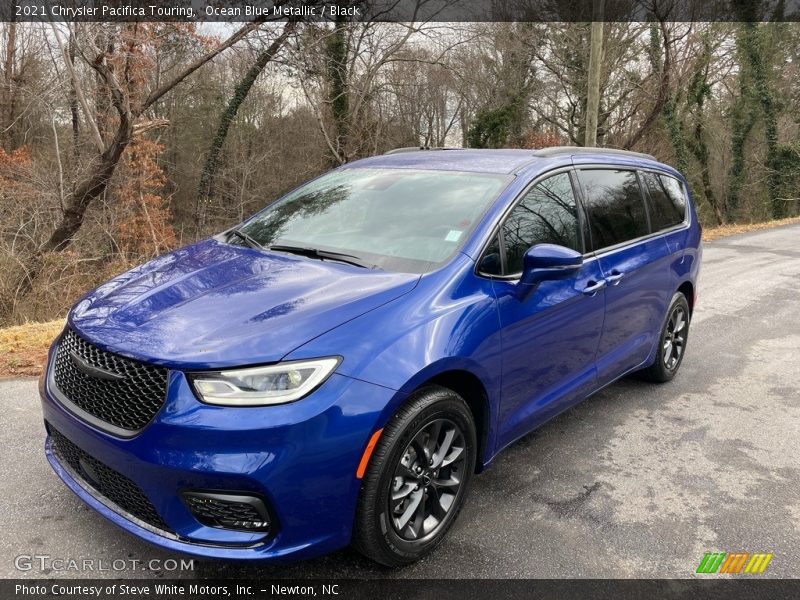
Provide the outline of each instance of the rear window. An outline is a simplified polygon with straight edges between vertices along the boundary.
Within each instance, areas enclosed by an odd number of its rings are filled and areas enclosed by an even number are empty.
[[[618,244],[647,235],[649,231],[642,194],[635,171],[604,169],[587,169],[578,171],[579,178],[585,199],[585,206],[588,217],[593,251]]]
[[[650,172],[640,172],[641,176],[648,194],[650,218],[653,231],[662,230],[680,224],[684,221],[685,209],[685,202],[680,183],[673,178]],[[670,192],[667,186],[673,189]]]

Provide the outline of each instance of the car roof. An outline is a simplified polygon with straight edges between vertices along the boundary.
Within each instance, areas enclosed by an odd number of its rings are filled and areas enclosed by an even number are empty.
[[[347,164],[352,167],[378,167],[441,170],[479,172],[502,174],[512,173],[534,160],[534,156],[531,150],[513,149],[492,150],[482,149],[447,149],[406,151],[393,151],[389,153],[360,160]]]
[[[417,148],[402,148],[390,151],[385,154],[348,163],[344,168],[373,167],[441,170],[506,174],[516,173],[525,167],[540,162],[548,162],[556,158],[567,159],[573,156],[579,155],[613,163],[617,158],[625,158],[661,164],[651,155],[608,148],[594,148],[561,146],[539,149],[476,149],[442,148],[423,149]]]

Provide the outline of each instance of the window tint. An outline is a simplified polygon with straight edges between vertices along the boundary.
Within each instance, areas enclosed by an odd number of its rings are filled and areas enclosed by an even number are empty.
[[[502,228],[506,252],[507,273],[514,274],[522,271],[523,255],[533,245],[543,243],[555,244],[581,251],[576,204],[568,173],[559,173],[540,182],[530,189],[521,201],[512,211]]]
[[[593,249],[596,250],[646,235],[649,231],[641,192],[635,172],[622,170],[579,170],[579,177],[584,193],[586,210],[588,214]]]
[[[659,178],[663,185],[665,190],[679,213],[682,221],[685,219],[686,211],[686,198],[683,186],[679,181],[672,177],[664,175],[659,175]]]
[[[661,230],[682,223],[684,215],[682,207],[676,206],[672,199],[666,190],[661,178],[657,174],[650,172],[640,172],[641,177],[648,192],[650,219],[653,231]]]

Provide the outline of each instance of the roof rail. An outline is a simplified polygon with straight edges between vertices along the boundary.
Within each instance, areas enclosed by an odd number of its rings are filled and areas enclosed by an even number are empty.
[[[417,146],[412,147],[402,147],[393,149],[388,151],[383,154],[388,155],[409,152],[429,150],[456,150],[461,148],[445,147],[435,147]]]
[[[544,157],[565,154],[610,154],[633,157],[642,159],[657,160],[655,157],[649,154],[636,152],[613,148],[595,147],[563,146],[553,146],[534,150],[534,156]]]

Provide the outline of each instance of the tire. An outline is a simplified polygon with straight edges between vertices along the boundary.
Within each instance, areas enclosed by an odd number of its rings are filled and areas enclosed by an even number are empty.
[[[442,540],[457,517],[463,505],[474,469],[476,457],[476,433],[472,413],[463,399],[452,390],[432,385],[417,392],[401,407],[384,429],[371,457],[363,479],[358,501],[352,545],[361,553],[381,565],[395,567],[413,563],[431,551]],[[399,499],[392,500],[392,493]]]
[[[681,292],[676,292],[672,298],[659,339],[657,355],[654,364],[642,371],[645,379],[655,383],[662,383],[670,381],[676,374],[682,362],[688,340],[690,317],[690,311],[687,300]]]

